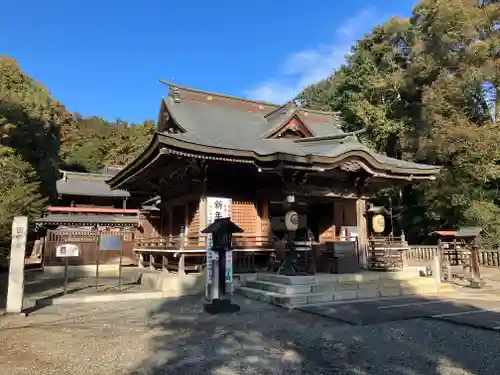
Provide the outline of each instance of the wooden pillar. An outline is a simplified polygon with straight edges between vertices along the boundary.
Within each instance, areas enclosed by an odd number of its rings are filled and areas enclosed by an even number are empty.
[[[168,263],[168,259],[164,254],[162,257],[162,271],[164,272],[168,272],[168,267],[167,269]]]
[[[256,237],[256,245],[260,247],[263,243],[263,236],[264,236],[262,228],[262,219],[261,214],[262,216],[261,209],[261,202],[257,199],[254,203],[256,214],[256,229],[255,233]]]
[[[363,199],[358,199],[356,202],[357,232],[358,230],[358,243],[360,255],[360,265],[363,267],[367,267],[367,240],[368,234],[367,227],[367,223],[365,215],[366,209],[366,201]]]
[[[336,199],[334,202],[334,210],[333,208],[335,231],[335,237],[337,237],[338,229],[345,224],[344,221],[344,203],[341,199]]]
[[[185,254],[180,254],[179,257],[178,269],[178,273],[181,277],[182,276],[186,275],[185,268]]]
[[[171,205],[169,205],[167,215],[168,213],[168,226],[169,238],[170,242],[172,239],[173,233],[173,210]]]
[[[270,240],[270,227],[271,225],[269,215],[269,199],[265,198],[263,198],[259,201],[261,202],[260,211],[260,234],[265,241],[269,242]]]
[[[137,257],[138,268],[145,268],[144,265],[144,257],[142,253],[142,252],[138,254]]]
[[[184,237],[184,247],[186,247],[188,243],[188,238],[187,238],[189,231],[189,219],[190,221],[189,214],[189,202],[186,202],[184,205],[184,229],[183,233]]]
[[[200,199],[199,204],[199,208],[200,226],[199,230],[200,234],[199,245],[202,246],[207,246],[206,235],[202,234],[201,235],[201,230],[205,229],[208,225],[207,211],[206,206],[207,208],[207,201],[206,197],[202,196]]]

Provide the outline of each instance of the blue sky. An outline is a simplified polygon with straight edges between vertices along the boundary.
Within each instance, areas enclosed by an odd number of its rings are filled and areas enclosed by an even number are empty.
[[[215,0],[211,1],[189,0],[180,1],[166,0],[127,1],[107,0],[2,0],[0,4],[0,53],[15,57],[25,71],[48,87],[52,94],[72,111],[101,116],[109,120],[120,119],[139,122],[148,118],[156,119],[161,99],[167,92],[167,87],[157,81],[162,78],[188,87],[280,103],[290,99],[304,87],[324,77],[341,64],[352,43],[373,27],[392,15],[409,16],[415,0],[342,1],[338,0],[261,0],[243,1]]]

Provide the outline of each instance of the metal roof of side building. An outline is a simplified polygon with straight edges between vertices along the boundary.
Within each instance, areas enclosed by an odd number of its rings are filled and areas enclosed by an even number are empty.
[[[126,198],[131,195],[125,190],[112,190],[106,182],[106,181],[114,176],[114,174],[106,173],[86,173],[65,171],[61,170],[62,178],[57,181],[56,184],[58,194],[63,195],[89,196],[119,198]],[[115,168],[116,173],[115,174],[119,172],[118,168]]]

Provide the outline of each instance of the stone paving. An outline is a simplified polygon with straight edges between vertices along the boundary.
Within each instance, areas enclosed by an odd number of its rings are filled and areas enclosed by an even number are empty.
[[[5,375],[43,375],[47,374],[102,375],[216,374],[221,375],[248,374],[286,374],[409,375],[462,375],[466,374],[497,375],[500,367],[500,336],[498,332],[481,330],[441,321],[422,319],[398,320],[365,326],[355,326],[297,311],[293,311],[239,298],[234,299],[243,308],[240,313],[228,316],[212,316],[202,313],[202,299],[198,297],[187,297],[175,300],[156,300],[46,307],[27,317],[0,317],[0,374]]]
[[[483,299],[476,296],[455,296],[451,299],[449,295],[445,298],[410,297],[361,302],[357,303],[329,303],[300,307],[300,311],[306,312],[355,325],[362,325],[377,324],[386,322],[426,318],[470,325],[476,328],[500,331],[500,301],[498,296],[485,295]]]

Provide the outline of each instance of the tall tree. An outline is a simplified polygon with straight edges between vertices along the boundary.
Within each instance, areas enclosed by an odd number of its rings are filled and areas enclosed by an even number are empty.
[[[22,71],[15,60],[9,57],[0,55],[0,155],[17,154],[34,168],[41,183],[40,187],[43,194],[53,200],[56,195],[55,184],[58,168],[61,138],[69,137],[75,130],[75,123],[72,115],[58,102],[53,99],[47,89],[27,75]]]
[[[442,165],[444,170],[437,182],[406,189],[404,193],[405,204],[404,221],[406,228],[413,230],[414,235],[423,235],[431,229],[469,224],[481,225],[487,229],[492,244],[500,244],[499,195],[498,183],[500,175],[500,134],[496,118],[490,111],[498,109],[496,91],[500,79],[498,21],[500,17],[500,7],[497,3],[479,6],[474,0],[423,0],[416,6],[410,19],[392,19],[378,27],[355,45],[345,64],[331,77],[319,85],[307,89],[298,97],[305,105],[323,107],[326,99],[331,109],[340,112],[348,127],[357,127],[364,123],[368,130],[366,139],[376,150],[394,157]]]
[[[0,156],[0,190],[3,194],[0,194],[0,248],[6,248],[10,240],[11,228],[13,217],[21,215],[36,219],[40,215],[48,200],[41,195],[39,187],[40,183],[34,170],[30,164],[25,161],[18,155],[14,154]]]

